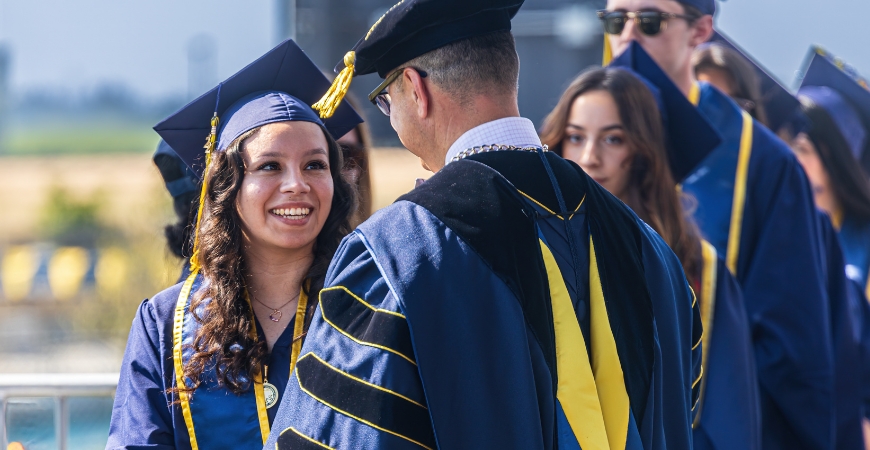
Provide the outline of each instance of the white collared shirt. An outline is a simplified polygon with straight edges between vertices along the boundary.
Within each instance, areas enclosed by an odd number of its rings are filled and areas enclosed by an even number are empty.
[[[509,145],[521,147],[542,145],[532,121],[522,117],[509,117],[488,122],[473,128],[463,134],[450,146],[445,159],[445,165],[449,164],[456,155],[469,148],[485,145]]]

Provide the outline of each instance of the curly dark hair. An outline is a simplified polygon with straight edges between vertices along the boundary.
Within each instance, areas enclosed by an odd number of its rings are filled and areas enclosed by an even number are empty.
[[[252,335],[254,315],[246,296],[246,266],[242,248],[241,220],[237,212],[236,201],[244,176],[245,169],[242,157],[245,141],[257,132],[258,128],[241,135],[224,152],[216,152],[208,170],[206,197],[199,232],[199,253],[203,276],[207,281],[194,297],[190,306],[194,318],[200,325],[192,345],[194,353],[184,368],[184,376],[193,381],[187,390],[191,393],[199,386],[203,372],[214,366],[218,384],[237,394],[245,392],[266,362],[268,355],[267,345]],[[353,189],[342,176],[343,161],[340,147],[324,128],[324,134],[328,144],[328,158],[334,189],[330,212],[315,242],[313,262],[302,285],[308,298],[316,298],[322,288],[328,266],[343,237],[351,231],[350,220],[356,209],[356,201]],[[310,301],[304,329],[307,330],[316,301]]]

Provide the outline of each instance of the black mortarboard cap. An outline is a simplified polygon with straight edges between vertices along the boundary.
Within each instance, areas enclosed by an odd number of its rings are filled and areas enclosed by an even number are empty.
[[[768,119],[768,125],[771,130],[777,131],[784,125],[791,121],[798,112],[800,107],[800,101],[774,77],[768,73],[766,69],[747,53],[730,39],[719,31],[715,31],[708,43],[721,45],[737,52],[754,66],[760,82],[761,99]]]
[[[345,56],[335,69],[338,74],[331,89],[314,107],[320,111],[321,117],[330,117],[333,105],[346,94],[353,76],[377,72],[383,78],[392,70],[404,63],[431,51],[460,40],[512,29],[511,21],[525,0],[401,0],[378,19],[370,29]]]
[[[320,98],[330,87],[330,82],[293,40],[287,40],[155,126],[155,130],[201,178],[204,168],[205,142],[211,131],[211,120],[215,113],[221,122],[216,137],[217,151],[223,150],[221,144],[226,145],[230,139],[246,131],[269,122],[302,120],[320,124],[336,139],[342,136],[363,121],[347,102],[342,102],[333,116],[321,121],[309,106]]]
[[[870,92],[867,81],[859,75],[855,69],[818,47],[811,47],[809,58],[798,95],[805,96],[826,110],[836,124],[849,145],[852,153],[862,164],[865,168],[870,168],[870,157],[866,151],[867,145],[868,125],[870,125]]]
[[[708,154],[714,150],[721,142],[721,138],[716,130],[670,79],[668,75],[658,66],[649,54],[644,51],[641,45],[634,40],[627,49],[610,63],[610,67],[626,68],[654,87],[653,92],[659,96],[661,114],[666,134],[670,168],[676,181],[680,182],[692,172]]]

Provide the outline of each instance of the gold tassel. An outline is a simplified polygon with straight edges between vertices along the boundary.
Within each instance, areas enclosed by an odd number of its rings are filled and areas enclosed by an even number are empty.
[[[330,88],[319,101],[311,107],[318,111],[322,119],[328,119],[333,115],[348,91],[354,73],[355,55],[355,51],[349,51],[344,58],[345,68],[338,74]]]
[[[605,33],[604,38],[604,44],[603,55],[602,66],[605,67],[609,65],[613,59],[612,50],[609,40],[607,35]]]
[[[205,155],[205,165],[196,220],[196,225],[194,231],[194,239],[193,250],[190,262],[190,271],[194,272],[202,267],[199,252],[199,232],[203,209],[206,196],[207,183],[212,154],[215,149],[217,136],[217,130],[220,123],[216,112],[211,120],[211,130],[204,146],[206,150]]]

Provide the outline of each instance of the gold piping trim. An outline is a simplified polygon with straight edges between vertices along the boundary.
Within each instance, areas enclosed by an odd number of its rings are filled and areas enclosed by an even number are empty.
[[[342,286],[337,286],[321,290],[321,294],[319,302],[321,315],[325,322],[332,326],[337,331],[354,342],[360,345],[376,348],[392,353],[406,360],[416,366],[416,362],[403,354],[391,348],[377,344],[361,341],[352,336],[330,321],[323,312],[322,297],[323,291],[332,290],[339,288],[351,294],[355,298],[360,301],[371,309],[376,311],[390,313],[396,316],[406,318],[401,314],[371,307],[372,306],[363,301]]]
[[[343,286],[335,286],[333,287],[325,288],[321,290],[321,293],[326,291],[339,290],[343,290],[365,306],[374,311],[381,312],[396,316],[406,320],[406,317],[400,313],[384,309],[374,307],[352,292],[347,288]]]
[[[176,306],[173,329],[173,356],[176,381],[176,385],[179,390],[179,396],[183,418],[187,429],[192,450],[198,450],[198,444],[196,439],[193,421],[190,406],[188,393],[181,388],[186,388],[186,384],[184,380],[182,348],[183,341],[182,336],[185,312],[187,301],[194,282],[199,272],[199,268],[195,268],[182,286]]]
[[[549,213],[557,217],[561,220],[564,220],[564,217],[558,214],[535,199],[521,190],[517,189],[518,192],[525,197],[542,208]],[[575,214],[579,211],[586,199],[585,193],[584,196],[569,218],[570,221]]]
[[[703,368],[703,364],[700,370],[698,377],[692,384],[692,388],[693,388],[702,380],[704,371]]]
[[[331,450],[335,450],[335,449],[324,444],[316,440],[305,435],[291,426],[280,433],[279,436],[282,435],[288,431],[291,431],[302,438],[323,448]]]
[[[702,339],[703,343],[702,350],[702,362],[701,367],[702,373],[709,363],[709,357],[710,339],[712,335],[713,321],[715,304],[716,300],[715,295],[717,283],[717,261],[718,257],[715,247],[707,241],[702,240],[702,257],[703,261],[702,280],[702,292],[700,310],[702,319],[703,331]],[[707,379],[705,377],[702,382],[699,394],[698,401],[702,401],[705,392]],[[699,425],[704,403],[701,403],[702,407],[696,415],[693,421],[693,427]]]
[[[312,352],[310,352],[299,359],[303,359],[310,356],[316,359],[332,370],[344,376],[379,390],[399,397],[424,409],[429,410],[426,406],[412,399],[401,394],[359,378],[333,366]]]
[[[747,112],[743,111],[743,123],[735,182],[731,219],[726,257],[727,268],[736,276],[739,253],[747,186],[748,168],[752,150],[753,130],[753,119]]]
[[[316,400],[337,412],[347,416],[381,431],[388,433],[406,440],[429,450],[433,450],[431,448],[426,446],[423,444],[405,436],[379,426],[364,419],[355,416],[321,399],[313,394],[302,386],[301,381],[297,375],[297,382],[299,385],[300,389],[312,398]],[[303,358],[309,355],[307,354]]]

